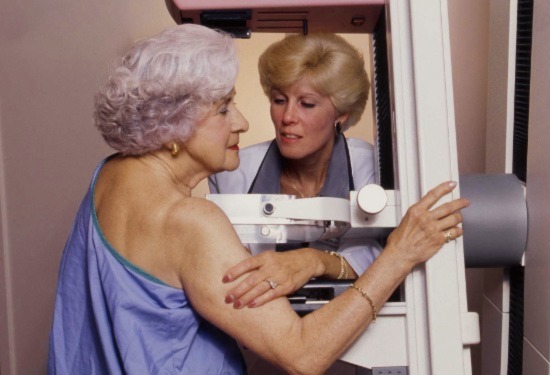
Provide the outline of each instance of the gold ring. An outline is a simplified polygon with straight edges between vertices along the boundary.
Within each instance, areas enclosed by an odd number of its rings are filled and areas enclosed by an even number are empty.
[[[452,235],[450,230],[448,230],[443,233],[445,238],[445,241],[448,242],[452,241],[453,239]]]
[[[276,282],[269,280],[266,279],[265,281],[268,283],[271,289],[275,289],[278,285]]]

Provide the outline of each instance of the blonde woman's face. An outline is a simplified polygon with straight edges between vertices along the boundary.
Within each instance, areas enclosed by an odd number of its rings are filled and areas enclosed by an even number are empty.
[[[338,121],[343,122],[347,115],[338,116],[329,96],[321,94],[305,81],[299,81],[284,89],[273,89],[271,93],[270,106],[271,117],[275,127],[276,141],[281,153],[285,158],[294,159],[310,159],[315,160],[331,154],[335,133],[334,125]]]

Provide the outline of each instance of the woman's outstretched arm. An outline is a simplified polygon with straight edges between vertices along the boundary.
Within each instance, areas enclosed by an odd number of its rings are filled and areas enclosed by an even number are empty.
[[[225,297],[232,283],[222,283],[225,270],[248,257],[248,253],[239,241],[226,216],[211,202],[200,200],[180,220],[187,235],[177,237],[177,229],[173,237],[175,249],[180,249],[174,259],[183,287],[196,310],[205,318],[261,356],[292,374],[320,374],[337,359],[365,329],[374,317],[373,307],[380,308],[413,268],[435,254],[445,242],[444,231],[451,230],[454,239],[463,233],[458,226],[462,219],[459,211],[469,203],[463,199],[454,200],[431,210],[435,203],[454,188],[453,184],[445,183],[435,188],[409,210],[399,226],[389,237],[388,244],[380,256],[354,284],[371,298],[372,304],[357,290],[351,289],[343,293],[321,308],[301,318],[292,310],[287,298],[278,298],[263,306],[255,308],[237,306]],[[239,282],[246,274],[234,281]]]

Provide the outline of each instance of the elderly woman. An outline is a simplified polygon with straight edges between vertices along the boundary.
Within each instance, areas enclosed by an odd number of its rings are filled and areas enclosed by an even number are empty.
[[[237,341],[269,361],[277,364],[289,373],[316,374],[323,372],[376,317],[376,311],[415,266],[431,257],[445,242],[444,231],[450,231],[454,237],[461,235],[459,210],[468,203],[464,200],[455,200],[430,210],[441,197],[453,190],[454,183],[442,183],[414,206],[391,236],[384,251],[351,288],[320,309],[301,319],[293,310],[286,298],[279,298],[259,308],[235,309],[232,298],[225,298],[233,283],[223,276],[227,269],[250,257],[224,213],[210,201],[191,196],[191,191],[200,180],[215,172],[237,168],[239,134],[249,127],[233,102],[237,63],[234,42],[226,35],[197,25],[184,25],[167,30],[158,36],[139,42],[123,59],[96,100],[95,121],[105,140],[118,152],[99,163],[78,213],[62,257],[53,325],[50,336],[49,370],[50,374],[244,374],[245,370]]]
[[[292,34],[268,47],[261,56],[258,64],[262,88],[270,102],[271,116],[275,129],[275,140],[266,142],[243,149],[240,153],[241,164],[236,171],[217,174],[208,178],[211,193],[239,193],[290,194],[302,198],[318,196],[349,198],[349,190],[356,190],[369,183],[375,182],[373,145],[358,139],[346,139],[342,132],[358,122],[366,106],[370,85],[361,54],[345,39],[335,34],[313,33],[308,35]],[[264,252],[229,270],[228,276],[237,277],[248,271],[254,271],[245,282],[231,289],[231,294],[243,304],[259,306],[272,299],[293,292],[313,277],[323,277],[337,279],[353,279],[362,274],[379,253],[380,247],[375,241],[331,239],[330,242],[312,242],[308,247],[294,246],[295,250],[282,253]],[[262,280],[272,280],[279,285],[273,290]],[[279,246],[276,250],[289,250],[290,246]],[[259,248],[251,245],[254,254],[259,254]]]

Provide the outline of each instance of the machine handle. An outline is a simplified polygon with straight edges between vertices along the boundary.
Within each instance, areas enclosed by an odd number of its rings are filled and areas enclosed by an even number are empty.
[[[385,190],[380,186],[376,184],[368,184],[359,189],[357,196],[357,203],[361,210],[368,214],[376,214],[382,211],[386,206],[388,202],[388,198]]]

